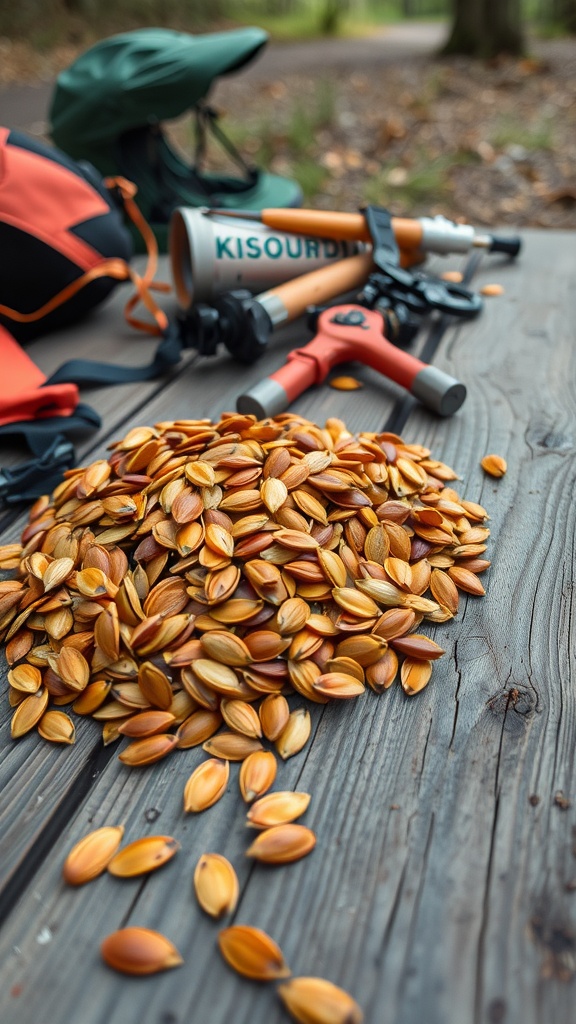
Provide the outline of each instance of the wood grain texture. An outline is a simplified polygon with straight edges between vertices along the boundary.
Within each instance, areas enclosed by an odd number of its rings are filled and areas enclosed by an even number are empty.
[[[237,867],[242,895],[233,920],[265,928],[279,943],[294,974],[318,974],[343,986],[360,1001],[368,1024],[542,1024],[573,1021],[576,959],[576,858],[574,558],[576,476],[574,347],[576,250],[568,235],[530,231],[516,265],[485,257],[477,281],[503,283],[504,297],[487,299],[479,320],[449,328],[434,362],[468,384],[467,402],[451,420],[438,420],[414,404],[402,435],[429,448],[463,477],[454,486],[463,496],[486,505],[491,517],[486,598],[464,597],[456,621],[425,630],[447,650],[424,693],[408,699],[398,686],[379,697],[370,692],[356,701],[313,708],[313,739],[301,754],[280,766],[275,788],[308,790],[313,796],[303,821],[318,834],[317,848],[305,860],[278,869],[252,863],[244,856],[250,837],[233,765],[228,791],[220,802],[201,815],[183,815],[182,790],[202,751],[182,751],[148,769],[128,770],[112,754],[106,766],[94,761],[97,729],[86,722],[77,748],[54,752],[29,737],[13,745],[6,734],[8,713],[2,708],[0,846],[8,894],[20,863],[34,872],[17,880],[19,896],[0,929],[0,1014],[3,1024],[56,1020],[61,1024],[118,1024],[138,1018],[147,1024],[280,1024],[288,1020],[272,986],[243,980],[224,965],[215,944],[219,926],[198,909],[192,891],[193,868],[201,852],[223,852]],[[128,882],[105,876],[76,891],[61,882],[61,865],[72,844],[94,827],[124,822],[126,840],[160,832],[177,837],[183,848],[158,874]],[[180,415],[206,416],[233,406],[237,391],[270,370],[292,342],[288,336],[257,367],[238,370],[224,356],[204,361],[124,411],[124,427]],[[101,963],[97,947],[107,933],[127,923],[159,928],[174,942],[186,960],[183,967],[149,979],[120,978]],[[354,429],[380,429],[393,407],[375,373],[359,369],[368,382],[362,392],[342,393],[323,388],[300,398],[294,408],[319,422],[334,414]],[[505,457],[509,472],[498,481],[484,475],[479,460],[490,451]]]

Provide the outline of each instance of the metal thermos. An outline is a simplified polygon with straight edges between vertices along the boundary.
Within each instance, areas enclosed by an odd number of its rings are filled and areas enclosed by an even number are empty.
[[[173,280],[179,305],[183,309],[189,309],[195,302],[205,302],[222,293],[241,288],[257,293],[346,258],[367,248],[361,242],[304,236],[277,231],[253,220],[210,213],[200,208],[176,208],[172,215],[169,234],[169,250]]]

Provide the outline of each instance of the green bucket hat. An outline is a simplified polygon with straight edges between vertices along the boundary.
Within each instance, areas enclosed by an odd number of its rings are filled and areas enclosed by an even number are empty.
[[[216,113],[204,102],[216,78],[239,70],[257,55],[268,40],[267,32],[251,27],[229,31],[196,35],[155,27],[116,35],[94,45],[58,76],[50,108],[51,137],[57,146],[76,160],[89,160],[102,175],[123,175],[138,186],[136,202],[156,233],[161,248],[166,248],[167,229],[172,210],[179,206],[214,206],[252,210],[275,206],[299,206],[303,199],[298,183],[248,166],[216,124]],[[160,123],[179,117],[191,109],[197,116],[197,143],[195,164],[188,164],[170,145]],[[221,141],[242,170],[240,178],[203,173],[200,165],[208,129]]]

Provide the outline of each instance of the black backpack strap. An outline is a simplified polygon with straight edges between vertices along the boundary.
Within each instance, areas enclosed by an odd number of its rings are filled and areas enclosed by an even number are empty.
[[[86,385],[92,386],[117,384],[151,380],[166,373],[180,362],[184,345],[177,328],[171,325],[167,329],[158,346],[153,359],[150,363],[139,367],[123,366],[78,359],[67,361],[47,379],[46,384],[72,382],[79,386]]]
[[[100,416],[89,406],[80,403],[72,415],[65,417],[54,417],[6,424],[0,427],[0,437],[19,437],[25,440],[35,457],[23,463],[0,470],[0,498],[7,504],[31,501],[46,493],[50,493],[61,481],[63,472],[76,464],[76,457],[74,447],[64,434],[70,432],[95,431],[101,424]]]

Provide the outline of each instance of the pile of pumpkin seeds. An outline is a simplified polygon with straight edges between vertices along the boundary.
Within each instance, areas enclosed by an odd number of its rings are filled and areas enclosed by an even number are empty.
[[[76,716],[89,716],[101,724],[104,744],[127,740],[118,757],[128,766],[148,765],[180,749],[201,745],[208,755],[185,784],[184,811],[194,813],[213,805],[227,789],[230,761],[240,761],[240,791],[250,808],[247,823],[259,830],[247,853],[257,859],[282,864],[306,855],[316,843],[313,831],[294,822],[307,808],[309,794],[270,792],[279,762],[301,751],[311,734],[307,703],[356,698],[369,689],[381,695],[397,680],[409,697],[425,688],[443,649],[422,630],[422,624],[446,622],[457,614],[461,593],[483,595],[479,574],[486,570],[487,511],[454,491],[455,472],[422,447],[391,433],[351,433],[340,419],[329,419],[323,428],[291,412],[265,421],[231,412],[219,420],[180,420],[136,428],[111,446],[110,457],[67,472],[60,486],[33,506],[20,544],[0,547],[0,566],[8,577],[0,582],[0,640],[5,642],[13,738],[35,730],[49,742],[74,743]],[[224,857],[205,853],[199,861],[194,883],[200,906],[216,917],[235,908],[237,881]],[[133,949],[153,969],[177,965],[179,955],[154,936],[114,933],[102,956],[125,971]],[[227,961],[276,963],[274,978],[287,975],[281,955],[270,951],[271,938],[229,930],[221,932],[220,947]],[[120,840],[117,828],[73,851],[65,869],[72,884],[80,884],[106,868]],[[315,1000],[351,999],[320,979],[296,979],[281,986],[287,1008],[299,1021],[298,1000],[311,984]],[[116,869],[136,873],[148,857],[152,840],[171,857],[178,847],[172,837],[148,837],[120,856]],[[291,711],[287,697],[296,694],[305,702]]]

